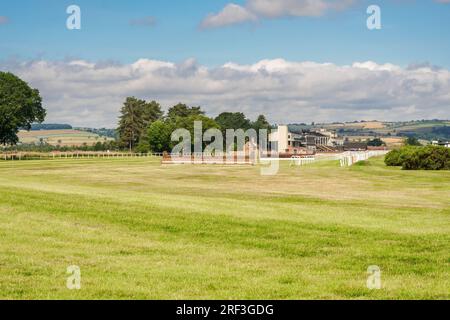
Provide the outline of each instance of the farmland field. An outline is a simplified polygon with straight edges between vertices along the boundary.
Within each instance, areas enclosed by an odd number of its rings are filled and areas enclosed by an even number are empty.
[[[258,167],[187,166],[161,166],[158,158],[148,159],[13,161],[0,161],[0,299],[313,299],[450,299],[450,172],[405,171],[385,167],[380,157],[348,168],[340,168],[336,162],[325,162],[303,167],[291,167],[284,163],[278,176],[260,176]],[[66,268],[71,265],[80,266],[82,275],[82,289],[73,291],[66,288]],[[382,290],[367,290],[367,268],[372,265],[380,266],[382,273]]]
[[[81,146],[86,145],[90,146],[95,144],[98,142],[104,142],[114,140],[111,138],[101,137],[96,134],[88,132],[69,129],[71,130],[46,130],[24,131],[20,131],[18,137],[19,135],[20,142],[28,144],[32,143],[37,144],[41,142],[44,142],[54,146]]]
[[[419,139],[424,140],[425,144],[433,140],[449,140],[448,129],[450,125],[450,121],[440,120],[436,120],[434,121],[422,121],[400,122],[381,122],[377,121],[365,122],[341,123],[323,124],[319,124],[318,127],[323,127],[332,130],[339,130],[341,135],[348,135],[349,140],[358,140],[365,141],[368,139],[373,139],[379,137],[385,141],[389,147],[399,147],[407,136],[414,136]]]
[[[333,124],[328,124],[324,126],[331,129],[347,128],[364,129],[381,129],[385,128],[385,124],[383,122],[375,121],[370,121],[366,122],[347,123]]]

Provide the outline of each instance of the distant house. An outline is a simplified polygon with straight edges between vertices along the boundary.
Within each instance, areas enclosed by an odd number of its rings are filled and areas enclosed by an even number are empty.
[[[450,141],[432,141],[432,145],[441,146],[443,146],[447,148],[450,148]]]
[[[442,146],[447,147],[445,148],[450,148],[450,142],[448,141],[444,142],[440,142],[439,145]]]

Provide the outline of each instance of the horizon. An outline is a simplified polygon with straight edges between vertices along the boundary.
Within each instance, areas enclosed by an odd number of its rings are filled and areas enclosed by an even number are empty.
[[[288,125],[314,125],[311,123],[314,123],[315,126],[320,125],[341,124],[362,123],[378,122],[381,123],[397,123],[420,122],[431,122],[435,121],[440,122],[449,122],[450,119],[410,119],[412,120],[396,121],[372,120],[357,120],[341,122],[338,121],[334,122],[315,122],[309,123],[299,122],[292,122],[276,123],[272,124],[273,126]],[[84,129],[98,129],[115,130],[117,127],[99,127],[77,126],[73,125],[69,123],[56,123],[44,122],[40,125],[68,125],[75,129],[79,128]],[[34,129],[37,130],[50,130],[48,129]],[[255,120],[254,118],[249,120]],[[59,130],[58,128],[54,130]]]

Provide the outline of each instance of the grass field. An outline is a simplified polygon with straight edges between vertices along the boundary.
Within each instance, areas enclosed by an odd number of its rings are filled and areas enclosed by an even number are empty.
[[[0,162],[0,299],[9,299],[314,299],[450,299],[450,172],[402,171],[396,168],[386,168],[381,159],[375,159],[347,168],[340,168],[336,162],[320,163],[305,167],[290,167],[284,163],[278,176],[260,176],[258,167],[161,166],[158,159],[86,160],[65,160]],[[70,265],[79,265],[82,273],[82,289],[73,291],[66,288],[66,268]],[[382,271],[382,290],[366,289],[367,267],[378,264]]]

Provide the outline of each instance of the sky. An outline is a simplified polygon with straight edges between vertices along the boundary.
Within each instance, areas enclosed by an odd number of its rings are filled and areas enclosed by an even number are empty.
[[[159,101],[165,109],[180,101],[193,105],[201,105],[211,117],[225,111],[243,111],[252,119],[263,112],[273,123],[370,120],[450,119],[450,0],[279,0],[198,0],[194,1],[168,0],[17,0],[0,2],[0,70],[13,72],[41,91],[48,113],[47,122],[64,122],[78,126],[115,127],[122,102],[129,96]],[[381,10],[381,30],[368,30],[366,22],[368,5],[377,4]],[[66,26],[69,5],[77,5],[81,10],[81,30],[69,30]]]

